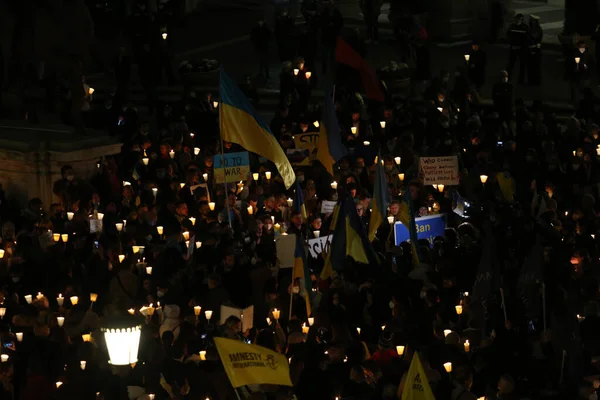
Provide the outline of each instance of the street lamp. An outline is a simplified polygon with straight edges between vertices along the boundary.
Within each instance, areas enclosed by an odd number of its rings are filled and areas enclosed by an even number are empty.
[[[101,329],[104,334],[106,344],[109,356],[109,363],[113,365],[130,365],[138,362],[138,354],[142,325],[141,321],[137,318],[130,316],[118,316],[108,318]]]

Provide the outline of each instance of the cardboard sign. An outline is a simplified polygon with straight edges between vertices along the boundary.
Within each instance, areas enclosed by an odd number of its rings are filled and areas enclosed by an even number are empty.
[[[331,201],[323,200],[321,204],[321,213],[324,214],[333,213],[335,206],[338,203],[335,201]]]
[[[443,236],[446,227],[445,214],[437,214],[437,215],[415,218],[415,222],[418,239],[427,239],[430,243],[431,246],[435,237],[439,236]],[[404,226],[401,222],[397,221],[394,226],[395,244],[397,246],[406,241],[410,241],[410,234],[406,226]]]
[[[224,305],[221,305],[220,314],[220,324],[223,325],[228,318],[233,315],[240,319],[242,327],[241,328],[243,332],[249,329],[253,328],[254,306],[252,305],[244,309],[237,308]]]
[[[249,152],[239,152],[237,153],[228,153],[223,155],[219,154],[214,156],[214,171],[215,181],[218,183],[246,181],[250,173],[250,167]]]
[[[276,245],[276,249],[277,257],[279,261],[279,268],[292,268],[294,264],[294,257],[296,242],[296,234],[291,234],[289,235],[281,235],[275,237]]]
[[[425,185],[459,185],[458,160],[457,156],[447,156],[445,157],[421,157],[419,163],[419,168],[424,180]]]
[[[330,236],[325,236],[317,238],[310,239],[308,240],[309,252],[312,258],[317,258],[323,251],[327,251],[332,241],[333,235],[328,235]]]
[[[290,153],[288,149],[288,157],[291,164],[298,166],[311,166],[312,161],[316,159],[317,147],[319,136],[319,132],[311,132],[294,135],[294,140],[295,148]]]
[[[90,232],[91,234],[96,233],[101,233],[103,228],[102,220],[98,219],[91,219],[89,220],[90,226]]]

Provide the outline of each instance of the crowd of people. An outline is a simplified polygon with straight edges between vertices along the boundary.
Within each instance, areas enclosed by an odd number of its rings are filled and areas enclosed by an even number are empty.
[[[237,144],[219,140],[219,95],[188,92],[180,104],[160,107],[152,124],[126,102],[129,75],[124,75],[117,94],[93,115],[123,141],[122,153],[99,160],[95,176],[82,180],[72,166],[64,165],[54,186],[55,204],[32,199],[24,206],[0,197],[1,244],[0,337],[1,341],[0,390],[1,399],[291,399],[401,399],[412,384],[406,378],[413,355],[417,354],[436,400],[595,399],[600,386],[599,223],[597,211],[600,147],[598,109],[588,91],[573,117],[559,118],[539,99],[528,108],[522,99],[514,99],[508,78],[494,86],[494,105],[486,108],[474,100],[482,84],[485,55],[475,41],[469,60],[475,67],[459,72],[454,79],[430,78],[419,99],[386,89],[384,103],[359,95],[360,72],[334,63],[335,39],[343,30],[343,17],[331,9],[322,21],[323,56],[302,54],[296,45],[290,52],[287,15],[282,15],[274,36],[285,65],[280,76],[280,105],[269,126],[284,151],[294,155],[295,135],[320,132],[323,103],[306,71],[337,69],[334,99],[340,139],[349,154],[337,161],[333,176],[316,159],[294,167],[297,183],[287,189],[273,162],[251,153],[246,179],[222,184],[216,167],[227,154],[246,151]],[[382,162],[385,177],[386,217],[370,244],[378,262],[363,265],[349,256],[329,274],[323,273],[330,250],[326,245],[321,253],[305,252],[311,287],[299,287],[275,242],[286,235],[296,234],[305,242],[334,234],[336,225],[331,210],[323,212],[323,202],[353,202],[363,232],[369,232],[377,188],[377,163]],[[232,389],[213,342],[217,336],[259,345],[286,355],[293,386],[255,385]],[[101,326],[114,315],[143,320],[138,361],[126,367],[111,366]],[[447,229],[423,240],[396,243],[394,231],[406,208],[414,218],[442,215]],[[457,157],[459,185],[425,185],[420,157]],[[270,40],[270,31],[261,23],[252,33],[260,60],[260,73],[269,77],[262,40]],[[237,316],[222,317],[222,306],[245,310],[252,306],[251,328]],[[377,41],[377,25],[369,24],[368,39]],[[241,86],[254,104],[252,85]],[[511,35],[520,35],[522,21],[520,16]],[[511,66],[524,53],[511,52]],[[356,47],[357,37],[345,38]],[[420,24],[415,31],[427,37]]]

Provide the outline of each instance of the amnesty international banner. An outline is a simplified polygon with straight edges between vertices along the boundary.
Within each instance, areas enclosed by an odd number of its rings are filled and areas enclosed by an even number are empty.
[[[435,400],[432,391],[421,363],[417,352],[415,352],[412,359],[407,376],[401,400]]]
[[[219,355],[232,386],[236,388],[242,386],[256,384],[270,384],[277,385],[292,386],[289,371],[288,361],[283,355],[263,347],[249,344],[236,340],[221,338],[214,338]]]

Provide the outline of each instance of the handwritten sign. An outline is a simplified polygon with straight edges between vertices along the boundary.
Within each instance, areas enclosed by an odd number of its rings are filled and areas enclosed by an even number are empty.
[[[334,209],[334,208],[337,203],[336,201],[331,201],[323,200],[321,204],[321,213],[324,214],[333,213]]]
[[[317,146],[319,136],[319,132],[311,132],[294,135],[294,140],[295,148],[292,152],[288,151],[288,157],[293,165],[300,166],[310,166],[316,158]]]
[[[312,258],[317,258],[323,251],[327,252],[328,248],[332,241],[333,235],[328,235],[330,236],[325,236],[317,238],[310,239],[308,240],[309,252]]]
[[[444,157],[420,157],[420,171],[423,177],[425,185],[459,185],[458,160],[456,156],[446,156]]]
[[[214,173],[216,183],[234,182],[246,180],[250,172],[249,152],[239,152],[237,153],[227,153],[223,155],[219,154],[214,156]]]
[[[296,234],[291,234],[289,235],[284,235],[276,236],[275,241],[277,258],[279,262],[279,268],[292,268],[294,264],[294,257],[296,242]]]

